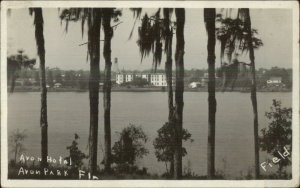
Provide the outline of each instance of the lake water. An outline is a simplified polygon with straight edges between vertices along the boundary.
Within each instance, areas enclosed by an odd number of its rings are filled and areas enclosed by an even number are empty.
[[[253,169],[254,159],[253,123],[253,117],[250,97],[250,93],[240,93],[236,92],[220,93],[216,93],[217,103],[216,126],[216,169],[223,170],[227,177],[236,177],[247,173],[248,169]],[[149,172],[161,174],[166,171],[164,163],[158,162],[155,156],[152,142],[157,135],[157,131],[167,120],[168,111],[167,106],[167,93],[159,92],[143,92],[139,93],[131,92],[113,92],[112,97],[111,118],[112,140],[112,145],[118,137],[117,133],[130,124],[140,125],[148,136],[149,140],[146,146],[149,150],[149,154],[142,159],[138,161],[138,165],[147,167]],[[71,145],[75,132],[80,136],[79,145],[84,152],[88,153],[87,146],[89,123],[89,104],[88,93],[64,92],[59,93],[51,92],[48,95],[48,115],[49,155],[54,157],[61,156],[68,156],[67,146]],[[189,166],[192,171],[199,175],[206,175],[207,157],[208,108],[207,98],[208,94],[205,92],[184,92],[184,108],[183,125],[192,135],[193,142],[184,144],[189,154],[183,158],[183,168]],[[18,128],[21,129],[26,129],[27,137],[24,144],[27,149],[26,154],[33,156],[40,156],[40,129],[39,125],[40,95],[38,92],[28,92],[26,93],[15,93],[8,96],[8,133]],[[274,98],[282,101],[282,106],[291,107],[292,103],[292,93],[273,93],[258,93],[259,130],[267,125],[267,120],[264,114],[269,110]],[[100,93],[99,128],[99,147],[98,151],[99,163],[103,157],[103,116],[102,93]],[[261,154],[261,161],[265,159],[267,155]]]

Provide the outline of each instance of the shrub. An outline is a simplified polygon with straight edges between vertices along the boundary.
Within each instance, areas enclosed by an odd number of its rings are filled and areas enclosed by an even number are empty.
[[[281,158],[278,152],[284,153],[284,147],[291,152],[292,150],[292,128],[291,130],[292,122],[292,108],[281,108],[281,102],[273,99],[273,103],[270,112],[266,112],[265,116],[270,120],[268,127],[261,130],[262,134],[259,141],[260,147],[262,150],[274,156],[274,157]],[[283,175],[282,170],[287,166],[291,164],[290,158],[288,158],[279,161],[277,164],[279,166],[278,171],[279,176]]]
[[[158,133],[158,137],[154,140],[153,144],[155,149],[155,154],[159,162],[160,161],[165,162],[166,166],[167,173],[173,170],[171,166],[173,166],[171,163],[168,171],[167,162],[173,163],[172,162],[175,149],[174,142],[174,123],[171,123],[167,122],[156,132]],[[191,134],[185,129],[183,129],[182,134],[182,140],[187,142],[189,139],[192,143]],[[186,149],[182,146],[182,156],[184,157],[187,153]]]
[[[120,172],[134,173],[139,171],[137,166],[135,166],[135,161],[139,158],[143,158],[148,152],[144,145],[147,141],[148,139],[141,127],[136,127],[135,125],[129,124],[131,125],[125,128],[124,128],[120,134],[120,138],[119,139],[114,145],[112,149],[112,160],[117,166],[115,167],[115,171]],[[141,171],[146,171],[146,168]]]
[[[21,131],[18,129],[17,129],[11,133],[9,137],[9,145],[11,149],[10,152],[14,154],[14,162],[10,163],[15,165],[17,162],[17,158],[21,152],[22,152],[26,151],[25,146],[24,148],[23,142],[27,136],[25,130]]]
[[[81,168],[83,164],[83,159],[85,159],[89,157],[81,151],[78,147],[78,143],[79,137],[75,132],[74,136],[74,140],[73,140],[71,145],[69,146],[67,146],[67,150],[69,150],[69,156],[65,158],[68,162],[71,159],[72,162],[71,167],[72,170],[77,170]],[[68,165],[70,165],[69,163]]]

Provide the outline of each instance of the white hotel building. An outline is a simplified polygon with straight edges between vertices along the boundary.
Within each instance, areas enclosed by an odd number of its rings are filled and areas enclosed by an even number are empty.
[[[121,84],[133,81],[135,78],[136,77],[140,77],[147,80],[151,85],[159,87],[167,86],[166,77],[167,76],[163,73],[151,73],[153,74],[147,73],[134,74],[128,73],[130,74],[117,74],[116,77],[116,82],[117,84]]]
[[[158,86],[167,86],[166,77],[166,75],[162,73],[158,73],[154,74],[151,74],[150,77],[150,81],[151,85]]]

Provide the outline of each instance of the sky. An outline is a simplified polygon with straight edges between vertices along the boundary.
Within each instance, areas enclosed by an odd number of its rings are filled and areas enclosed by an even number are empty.
[[[292,27],[292,10],[286,9],[250,9],[252,28],[257,29],[259,33],[258,37],[263,41],[264,45],[255,52],[255,62],[257,68],[270,68],[275,66],[287,68],[292,68],[292,42],[293,38]],[[69,23],[68,31],[65,30],[65,22],[61,22],[59,18],[59,10],[55,8],[43,8],[44,24],[44,31],[46,55],[46,66],[52,68],[57,67],[64,70],[77,70],[81,69],[86,70],[90,69],[87,60],[87,45],[78,46],[83,43],[87,42],[86,30],[82,38],[81,26],[81,22],[75,22]],[[137,31],[140,21],[137,22],[132,38],[128,39],[134,23],[133,13],[128,9],[123,9],[120,19],[122,22],[114,31],[114,36],[112,39],[112,61],[118,57],[118,65],[119,69],[134,70],[143,70],[152,68],[152,55],[142,61],[140,56],[138,47],[136,43],[138,36]],[[184,61],[186,69],[202,69],[207,68],[207,37],[203,17],[203,9],[186,9],[186,18],[184,34],[185,40],[185,48]],[[23,49],[25,53],[31,58],[37,58],[37,54],[34,33],[33,17],[29,15],[28,9],[13,9],[8,17],[7,25],[8,41],[8,55],[16,54],[19,49]],[[217,40],[216,47],[216,66],[220,67],[220,45]],[[100,69],[104,70],[104,61],[102,53],[103,48],[103,43],[101,42],[101,50]],[[154,13],[155,9],[147,9],[143,11],[142,16],[145,12],[151,15]],[[245,62],[249,62],[248,54],[239,59]],[[174,34],[173,43],[173,51],[175,51],[176,40]],[[163,55],[161,66],[159,68],[163,69],[165,60]],[[101,39],[105,38],[103,32],[101,32]],[[171,18],[175,21],[175,15]]]

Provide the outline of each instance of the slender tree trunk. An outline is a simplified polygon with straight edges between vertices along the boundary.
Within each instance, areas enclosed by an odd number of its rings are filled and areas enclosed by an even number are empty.
[[[17,163],[17,158],[18,148],[18,144],[16,142],[15,150],[15,154],[14,159],[16,165]]]
[[[11,85],[10,92],[13,93],[15,86],[16,79],[17,79],[15,75],[14,74],[15,74],[14,71],[12,77],[11,78],[11,82],[10,87]]]
[[[168,110],[169,108],[168,120],[169,124],[174,124],[174,113],[173,94],[172,75],[172,44],[173,32],[171,28],[170,27],[170,10],[169,8],[165,8],[163,9],[164,17],[164,26],[166,30],[167,34],[165,45],[166,51],[166,59],[165,68],[167,85],[168,99]],[[170,174],[173,178],[174,174],[174,156],[173,158],[170,162]]]
[[[89,29],[88,30],[88,48],[90,59],[90,69],[89,88],[90,110],[90,122],[89,145],[89,169],[91,176],[95,175],[97,168],[97,153],[98,131],[98,117],[99,95],[99,91],[100,69],[100,38],[101,16],[101,9],[95,8],[90,9],[88,20]]]
[[[40,76],[41,96],[41,108],[40,115],[41,137],[41,167],[43,168],[48,166],[47,160],[48,152],[48,132],[47,111],[47,95],[45,65],[45,48],[43,30],[43,20],[42,9],[40,8],[34,8],[34,18],[35,30],[35,34],[37,49],[38,54],[40,63],[40,72],[41,78]]]
[[[249,56],[251,63],[251,99],[253,110],[254,120],[253,118],[254,128],[254,136],[255,156],[255,178],[258,179],[259,179],[260,174],[259,167],[259,154],[258,135],[258,116],[257,105],[256,86],[256,82],[255,63],[255,59],[253,45],[252,41],[251,24],[250,14],[249,9],[244,9],[245,13],[245,25],[248,35],[247,33],[247,38],[249,50]]]
[[[172,59],[168,56],[173,54],[171,53],[173,52],[169,52],[167,56],[167,60],[165,66],[166,75],[167,81],[168,100],[168,110],[169,108],[168,120],[170,124],[173,119],[173,115],[174,115],[173,111],[174,107],[173,102],[173,94],[172,77]]]
[[[166,29],[167,34],[165,46],[166,50],[166,58],[165,69],[167,81],[168,100],[169,115],[168,117],[169,123],[172,121],[173,117],[173,107],[174,109],[173,102],[173,97],[172,78],[172,44],[173,32],[170,28],[170,12],[168,8],[164,8],[164,26]]]
[[[176,121],[175,126],[175,141],[174,166],[174,178],[177,179],[181,179],[182,177],[182,133],[183,111],[184,101],[183,103],[184,83],[184,47],[185,43],[184,38],[185,11],[185,9],[183,8],[176,8],[175,10],[177,26],[176,31],[176,52],[175,56],[176,66],[176,78],[175,101],[175,117]]]
[[[174,177],[174,155],[173,153],[173,157],[170,162],[170,177]]]
[[[109,172],[111,168],[111,121],[110,117],[111,101],[111,51],[111,41],[113,33],[113,31],[110,24],[111,20],[112,14],[113,9],[108,8],[104,8],[106,9],[103,9],[103,16],[104,39],[104,49],[103,53],[105,60],[105,72],[104,70],[105,77],[103,90],[103,94],[104,116],[104,121],[105,143],[105,156],[104,160],[105,170],[107,172]]]
[[[208,117],[208,136],[207,157],[207,173],[208,179],[213,179],[215,175],[215,121],[216,109],[215,86],[215,45],[216,41],[215,36],[215,22],[216,10],[212,8],[205,8],[204,11],[204,19],[206,27],[208,38],[207,47],[208,55],[207,59],[208,65],[208,72],[209,76],[208,87],[208,112],[209,110]]]

